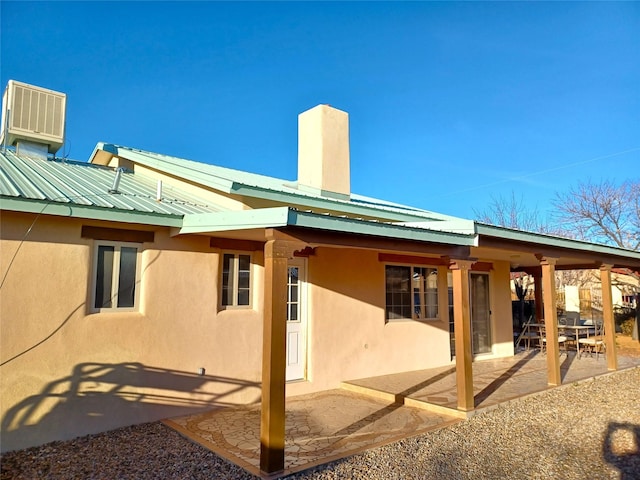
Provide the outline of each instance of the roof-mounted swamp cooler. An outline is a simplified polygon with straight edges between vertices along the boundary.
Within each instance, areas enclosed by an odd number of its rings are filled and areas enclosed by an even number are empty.
[[[64,145],[66,112],[66,94],[13,80],[9,80],[3,95],[2,110],[2,121],[0,133],[0,144],[5,151],[8,146],[15,146],[18,155],[39,159],[47,159],[48,154],[54,154]]]

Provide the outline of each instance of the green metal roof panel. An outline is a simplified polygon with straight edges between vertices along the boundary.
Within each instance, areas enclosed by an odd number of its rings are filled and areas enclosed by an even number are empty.
[[[8,149],[5,153],[0,153],[0,197],[33,200],[41,200],[54,203],[81,205],[126,211],[176,215],[217,211],[221,210],[220,206],[213,205],[195,196],[165,184],[163,186],[162,201],[156,201],[157,183],[151,178],[125,171],[122,174],[117,193],[109,193],[115,179],[115,169],[86,163],[63,160],[40,160],[20,157]],[[20,205],[14,202],[14,206]]]
[[[107,152],[163,172],[199,183],[204,186],[229,193],[279,202],[288,205],[292,204],[315,209],[337,211],[352,215],[357,215],[397,221],[423,220],[440,221],[456,220],[458,218],[424,210],[353,194],[350,199],[344,199],[329,197],[304,189],[298,188],[297,182],[270,177],[160,154],[145,151],[123,146],[99,143],[92,155],[92,159],[99,149]]]
[[[291,216],[290,225],[357,234],[370,235],[392,238],[464,246],[474,246],[475,236],[428,229],[391,223],[371,221],[346,217],[337,217],[329,215],[320,215],[309,212],[294,211]]]

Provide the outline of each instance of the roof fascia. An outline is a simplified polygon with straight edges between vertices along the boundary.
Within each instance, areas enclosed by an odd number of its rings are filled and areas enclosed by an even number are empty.
[[[89,159],[89,163],[106,166],[108,165],[112,157],[117,154],[117,149],[114,145],[108,144],[103,143],[105,142],[99,142],[94,149]]]
[[[282,227],[287,225],[290,220],[290,213],[292,210],[288,207],[276,207],[272,208],[249,210],[217,212],[185,215],[180,229],[178,234],[193,234],[262,228]]]
[[[117,209],[109,209],[97,207],[38,200],[30,200],[2,197],[2,210],[50,215],[115,222],[143,224],[157,226],[178,227],[182,225],[182,216],[121,210]]]
[[[479,236],[478,242],[478,246],[491,246],[492,241],[491,238],[498,238],[498,242],[502,241],[526,243],[530,245],[526,248],[531,251],[531,243],[544,247],[555,249],[564,249],[578,252],[612,256],[620,258],[626,258],[640,261],[640,252],[638,252],[618,247],[609,246],[577,240],[569,239],[531,232],[527,232],[515,230],[483,224],[476,223],[476,230]]]
[[[438,221],[408,222],[403,222],[402,225],[405,226],[454,233],[473,235],[476,233],[475,228],[475,222],[472,220],[457,218],[457,219]]]

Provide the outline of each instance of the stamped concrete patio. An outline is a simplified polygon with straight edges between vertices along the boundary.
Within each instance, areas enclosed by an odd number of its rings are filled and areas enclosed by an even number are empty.
[[[355,380],[343,383],[342,388],[288,399],[286,406],[285,469],[280,475],[289,474],[351,455],[381,445],[443,427],[463,420],[468,414],[456,410],[455,365],[434,369],[422,370]],[[165,424],[254,474],[259,476],[260,434],[260,404],[220,409],[166,420]],[[546,356],[535,350],[529,350],[506,359],[475,361],[473,367],[475,414],[503,403],[547,390],[547,377]],[[576,358],[574,352],[561,356],[562,386],[608,373],[604,356]],[[640,359],[619,357],[619,369],[640,366]]]

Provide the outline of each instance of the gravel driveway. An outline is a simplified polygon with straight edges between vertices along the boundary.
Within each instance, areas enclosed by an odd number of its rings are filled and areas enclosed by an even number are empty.
[[[292,479],[459,479],[640,479],[640,367],[556,389],[482,413],[469,420],[444,429],[404,440],[288,477]],[[244,479],[257,478],[186,439],[160,423],[150,423],[4,454],[1,458],[1,479]]]

